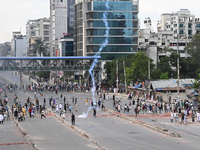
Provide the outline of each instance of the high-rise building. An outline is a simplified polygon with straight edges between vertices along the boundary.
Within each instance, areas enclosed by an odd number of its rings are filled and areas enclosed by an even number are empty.
[[[16,57],[23,57],[23,52],[26,51],[26,36],[21,35],[21,32],[13,32],[13,37],[11,41],[11,56]]]
[[[72,37],[73,37],[73,7],[75,0],[50,0],[50,20],[51,24],[50,31],[50,54],[51,56],[55,56],[57,52],[55,51],[59,51],[59,39],[65,36]]]
[[[138,14],[139,8],[138,6],[139,0],[130,0],[124,1],[116,0],[102,1],[104,0],[99,1],[89,0],[76,0],[74,7],[74,54],[80,56],[93,56],[99,49],[103,44],[106,38],[105,35],[107,29],[104,22],[107,22],[109,27],[108,42],[102,50],[100,54],[101,54],[102,60],[111,60],[117,57],[125,56],[136,52],[138,47]],[[105,14],[107,19],[104,20],[102,19]]]
[[[49,50],[50,48],[50,19],[48,18],[40,18],[42,19],[33,20],[29,20],[26,25],[26,42],[27,56],[36,56],[36,51],[35,51],[33,46],[34,44],[34,40],[37,38],[41,38],[42,42],[43,40],[45,45],[46,45],[46,49]]]

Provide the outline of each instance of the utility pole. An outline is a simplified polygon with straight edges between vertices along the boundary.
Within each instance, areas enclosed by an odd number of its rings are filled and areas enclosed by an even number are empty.
[[[178,85],[178,101],[179,99],[179,82],[180,78],[179,73],[180,75],[179,68],[179,57],[177,61],[178,74],[178,83],[177,81]]]
[[[65,85],[65,81],[66,79],[65,75],[65,71],[63,71],[64,80],[63,84]]]
[[[186,46],[184,47],[187,47],[187,36],[186,39]],[[186,50],[186,60],[187,58],[187,48]]]
[[[180,80],[179,73],[179,57],[177,55],[177,74],[178,78],[177,83],[178,87],[177,88],[178,100],[179,102],[179,78]],[[178,39],[179,41],[178,33],[177,36],[177,54],[179,54],[179,46]]]
[[[23,90],[22,86],[23,86],[22,76],[23,78],[22,73],[22,71],[19,72],[20,76],[20,86]],[[20,60],[20,66],[22,69],[22,60]]]
[[[125,86],[126,92],[127,94],[127,89],[126,76],[125,65],[125,61],[123,60],[124,73],[125,81]]]
[[[148,60],[148,73],[149,85],[149,99],[151,99],[150,96],[150,57]]]
[[[118,81],[119,83],[118,76],[118,60],[117,58],[116,65],[116,71],[117,81],[116,79],[117,85],[117,94],[118,92]]]

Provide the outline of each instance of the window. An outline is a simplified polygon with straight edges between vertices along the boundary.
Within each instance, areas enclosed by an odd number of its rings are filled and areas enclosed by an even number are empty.
[[[179,34],[183,34],[183,30],[181,30],[180,29]]]
[[[192,30],[188,30],[188,35],[192,35]]]
[[[52,4],[52,10],[55,10],[55,4]]]
[[[174,24],[174,27],[177,27],[177,24]]]
[[[200,24],[196,24],[196,28],[200,28]]]
[[[181,46],[185,46],[185,43],[180,43],[177,45]]]
[[[44,35],[49,35],[49,31],[44,31]]]
[[[188,23],[188,28],[191,28],[192,24],[190,23]]]
[[[49,41],[49,37],[44,37],[44,41]]]
[[[49,29],[49,26],[48,25],[44,25],[44,29]]]
[[[148,42],[148,39],[145,39],[145,42]]]
[[[73,18],[70,18],[70,21],[73,21]]]
[[[60,1],[63,2],[63,0]]]
[[[182,28],[183,28],[183,24],[179,24],[179,27]]]

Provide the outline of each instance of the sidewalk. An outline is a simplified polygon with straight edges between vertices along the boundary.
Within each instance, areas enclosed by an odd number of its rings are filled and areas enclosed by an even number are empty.
[[[28,145],[29,143],[27,141],[20,132],[19,130],[15,125],[12,119],[12,117],[10,121],[5,121],[3,125],[1,123],[0,128],[0,132],[1,130],[0,136],[1,134],[0,139],[0,149],[3,150],[12,150],[16,149],[17,150],[32,150],[32,147]]]

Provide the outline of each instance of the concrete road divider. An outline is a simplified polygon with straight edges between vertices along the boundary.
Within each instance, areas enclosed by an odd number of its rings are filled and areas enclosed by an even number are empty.
[[[51,109],[47,108],[45,109],[47,110],[51,113],[53,113],[55,117],[61,121],[70,128],[74,130],[72,131],[74,131],[83,137],[87,139],[92,143],[96,145],[100,150],[106,150],[106,148],[105,148],[92,139],[90,137],[86,132],[84,132],[78,128],[72,125],[64,119],[58,115],[54,113]]]
[[[176,133],[173,132],[163,128],[155,126],[151,124],[149,124],[147,123],[136,119],[128,116],[124,114],[114,111],[107,109],[106,110],[106,111],[117,116],[118,117],[125,119],[134,123],[136,123],[140,125],[151,129],[159,132],[171,137],[177,137],[181,138],[180,134]]]

